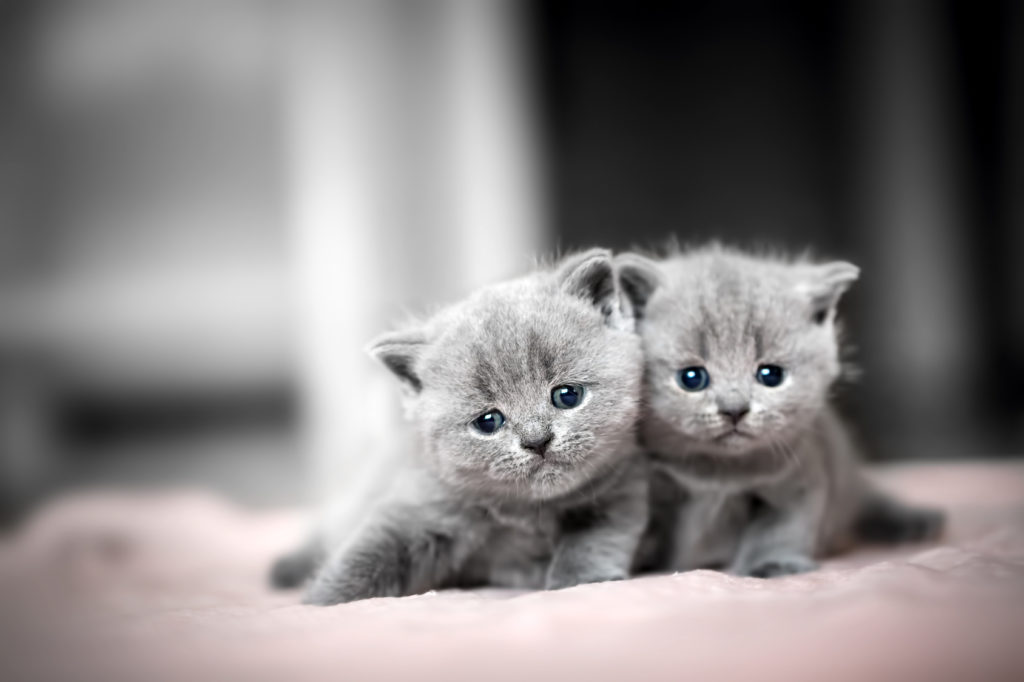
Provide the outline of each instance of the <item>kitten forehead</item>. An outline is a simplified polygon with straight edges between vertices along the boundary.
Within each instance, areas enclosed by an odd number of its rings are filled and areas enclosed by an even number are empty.
[[[802,311],[805,304],[797,287],[799,276],[794,265],[757,259],[740,254],[717,250],[687,254],[661,262],[665,282],[655,293],[648,306],[648,327],[670,328],[683,350],[705,357],[714,352],[723,352],[761,355],[769,348],[800,329],[806,321]]]
[[[600,312],[580,299],[564,295],[540,277],[489,287],[439,318],[438,333],[422,365],[429,385],[471,392],[484,400],[495,401],[497,397],[513,394],[527,386],[573,380],[585,381],[602,354],[608,352],[603,340],[606,329]]]

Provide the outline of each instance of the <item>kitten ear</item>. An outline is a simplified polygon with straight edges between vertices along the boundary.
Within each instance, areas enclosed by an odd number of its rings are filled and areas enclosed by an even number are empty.
[[[562,290],[567,293],[599,306],[607,299],[614,296],[615,285],[611,254],[607,249],[595,248],[566,258],[559,266],[558,275]]]
[[[817,324],[824,324],[827,320],[834,318],[836,305],[844,292],[859,278],[859,268],[851,263],[839,261],[829,263],[810,267],[806,277],[798,286],[799,290],[809,297],[812,313],[812,320]]]
[[[422,331],[418,330],[393,332],[380,336],[368,346],[368,351],[372,356],[380,361],[407,386],[417,393],[422,389],[422,384],[416,369],[417,362],[427,344],[426,338]]]
[[[611,251],[606,249],[596,248],[565,259],[559,267],[557,274],[563,292],[582,299],[600,310],[608,326],[618,329],[632,331],[634,327],[632,318],[628,313],[628,306],[623,306],[616,278]]]
[[[620,287],[632,308],[634,317],[638,319],[643,316],[643,311],[650,297],[662,283],[662,274],[657,262],[644,256],[630,252],[617,255],[614,262]]]

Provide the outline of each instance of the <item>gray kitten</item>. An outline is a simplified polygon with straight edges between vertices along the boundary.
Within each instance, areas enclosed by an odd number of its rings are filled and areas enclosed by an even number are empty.
[[[755,257],[713,246],[656,261],[631,253],[617,257],[623,288],[634,305],[646,356],[645,401],[640,437],[654,460],[652,523],[637,562],[642,570],[718,567],[739,575],[766,577],[814,570],[814,558],[837,550],[856,538],[895,542],[931,538],[942,529],[942,515],[937,511],[907,508],[871,489],[858,470],[856,452],[849,433],[828,402],[828,393],[841,372],[835,308],[842,294],[858,277],[858,267],[841,261],[822,264]]]
[[[281,586],[296,584],[315,571],[305,597],[308,603],[326,605],[374,597],[409,595],[443,587],[490,585],[535,588],[559,588],[582,583],[626,578],[648,518],[648,469],[636,443],[643,355],[630,317],[624,314],[610,251],[592,250],[524,278],[484,288],[464,301],[441,311],[420,327],[382,337],[370,349],[402,382],[405,414],[415,424],[420,444],[415,465],[403,472],[394,492],[347,541],[329,551],[316,544],[277,562],[272,579]]]

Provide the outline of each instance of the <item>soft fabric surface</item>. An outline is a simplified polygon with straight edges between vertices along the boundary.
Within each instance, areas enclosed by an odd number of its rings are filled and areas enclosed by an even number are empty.
[[[766,680],[957,680],[1024,679],[1024,465],[1012,463],[895,466],[875,472],[882,484],[910,500],[944,506],[950,513],[949,530],[940,545],[861,551],[828,561],[821,572],[772,580],[740,579],[709,571],[651,577],[545,593],[449,592],[323,608],[298,606],[298,593],[274,593],[264,586],[269,559],[300,536],[303,521],[297,513],[252,513],[199,494],[150,495],[97,494],[66,498],[43,509],[0,548],[0,679],[150,680],[163,679],[659,680],[751,679]]]

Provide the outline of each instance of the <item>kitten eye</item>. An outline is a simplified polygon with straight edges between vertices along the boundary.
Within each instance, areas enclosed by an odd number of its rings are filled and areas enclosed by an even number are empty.
[[[776,365],[764,364],[759,366],[756,375],[757,380],[764,385],[768,387],[776,387],[780,385],[784,378],[784,371],[782,367]]]
[[[489,435],[494,433],[500,429],[505,423],[505,417],[500,411],[492,410],[481,415],[474,420],[472,424],[478,431]]]
[[[582,402],[585,391],[584,387],[580,385],[561,385],[552,390],[551,397],[552,404],[559,409],[571,409],[579,406]]]
[[[708,372],[703,366],[693,366],[677,371],[677,381],[681,388],[690,392],[696,392],[704,390],[709,385],[710,379]]]

